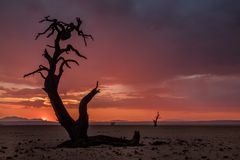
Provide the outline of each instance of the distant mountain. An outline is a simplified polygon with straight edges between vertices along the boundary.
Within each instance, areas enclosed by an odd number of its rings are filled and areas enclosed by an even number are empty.
[[[47,121],[40,119],[30,119],[19,117],[13,116],[9,116],[11,117],[6,117],[0,118],[0,125],[59,125],[59,123],[55,122]]]
[[[20,117],[12,116],[8,117],[4,117],[0,119],[0,121],[26,121],[30,119]]]
[[[227,125],[240,126],[240,120],[222,120],[202,121],[176,121],[178,120],[172,121],[161,121],[161,119],[158,123],[159,127],[160,126],[168,125],[166,126],[173,125],[209,125],[207,126],[216,125]],[[41,119],[29,119],[20,117],[12,116],[10,117],[8,117],[0,118],[0,125],[59,125],[59,123],[57,122],[46,121]],[[108,121],[100,122],[94,121],[90,122],[90,125],[113,125],[114,123],[114,127],[116,125],[149,125],[149,126],[153,125],[153,122],[149,121],[137,121],[117,120],[111,120],[113,121]]]

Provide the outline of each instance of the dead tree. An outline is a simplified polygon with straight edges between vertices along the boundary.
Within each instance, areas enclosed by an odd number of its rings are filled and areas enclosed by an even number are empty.
[[[157,127],[157,123],[159,118],[161,117],[159,117],[160,115],[158,111],[157,114],[155,118],[154,120],[153,118],[154,127]]]
[[[76,54],[79,58],[87,59],[84,55],[80,54],[80,52],[70,44],[68,44],[64,47],[62,47],[61,42],[67,40],[71,38],[72,33],[76,32],[78,36],[82,38],[86,47],[88,38],[93,39],[92,35],[84,33],[81,29],[82,22],[80,18],[76,18],[76,24],[72,23],[67,23],[60,21],[56,19],[52,19],[48,16],[41,20],[40,23],[47,22],[49,25],[45,31],[37,34],[36,39],[43,35],[47,35],[46,37],[48,38],[54,35],[56,35],[53,45],[46,45],[53,49],[53,53],[50,54],[47,49],[44,50],[43,57],[48,61],[48,66],[41,65],[34,71],[24,75],[26,77],[34,74],[39,73],[44,80],[44,86],[43,90],[47,93],[57,118],[59,122],[65,129],[70,137],[70,141],[61,145],[61,147],[68,146],[80,147],[84,145],[85,146],[101,144],[109,144],[113,143],[112,139],[115,139],[115,142],[120,145],[137,145],[139,142],[140,134],[136,132],[134,137],[138,137],[138,142],[131,143],[137,139],[127,141],[122,139],[112,137],[102,136],[88,137],[87,132],[89,124],[89,120],[87,111],[87,107],[92,98],[100,92],[98,88],[98,81],[96,87],[89,92],[86,96],[81,99],[79,106],[79,118],[75,121],[68,113],[58,92],[59,83],[64,71],[66,67],[71,68],[70,64],[73,63],[79,65],[78,61],[74,59],[69,59],[65,57],[71,53]]]

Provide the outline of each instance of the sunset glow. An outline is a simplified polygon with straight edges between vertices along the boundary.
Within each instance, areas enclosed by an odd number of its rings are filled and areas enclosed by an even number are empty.
[[[45,117],[41,117],[41,118],[43,121],[47,121],[49,120]]]
[[[85,31],[94,35],[94,41],[89,41],[86,48],[82,40],[75,37],[72,42],[88,60],[77,59],[80,65],[65,70],[59,88],[59,92],[67,109],[74,119],[78,119],[78,107],[80,99],[93,88],[98,80],[101,92],[89,104],[90,121],[109,121],[116,120],[139,121],[151,121],[158,111],[161,116],[161,120],[235,120],[240,119],[240,58],[239,54],[240,30],[237,5],[230,3],[226,5],[232,6],[232,11],[220,8],[226,4],[217,1],[211,2],[204,1],[197,4],[190,1],[175,4],[171,8],[165,9],[171,2],[164,2],[132,1],[128,3],[120,1],[111,3],[99,3],[95,1],[84,1],[80,3],[76,1],[63,1],[56,3],[45,1],[17,1],[14,5],[9,1],[0,1],[1,14],[0,39],[0,117],[15,116],[30,118],[37,118],[47,121],[56,121],[56,117],[46,93],[42,90],[43,86],[43,79],[37,74],[31,77],[23,78],[23,75],[37,68],[39,64],[46,63],[42,55],[47,44],[52,44],[52,38],[48,39],[44,36],[35,41],[34,37],[36,33],[44,31],[46,24],[39,24],[38,20],[47,15],[68,21],[74,21],[76,17],[82,17]],[[70,8],[66,13],[65,8]]]

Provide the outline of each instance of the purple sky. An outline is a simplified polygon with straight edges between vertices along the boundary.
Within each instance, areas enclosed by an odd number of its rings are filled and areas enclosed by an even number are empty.
[[[81,66],[66,71],[61,82],[60,91],[63,98],[70,111],[74,116],[79,101],[86,91],[93,87],[98,79],[102,92],[91,104],[92,120],[110,120],[115,119],[138,120],[150,120],[158,110],[162,115],[162,119],[202,120],[209,119],[239,119],[240,115],[240,31],[240,1],[232,0],[153,0],[149,1],[143,0],[128,0],[124,1],[118,0],[94,0],[90,1],[84,0],[40,0],[36,1],[28,0],[0,0],[0,21],[1,19],[0,32],[0,116],[16,115],[26,117],[42,117],[36,113],[43,113],[50,119],[54,119],[47,97],[41,89],[43,81],[38,75],[30,78],[23,78],[24,74],[33,70],[40,64],[45,62],[41,55],[46,44],[51,44],[53,40],[42,37],[35,41],[34,36],[45,29],[48,25],[37,23],[41,18],[48,15],[68,22],[74,21],[76,16],[82,18],[85,32],[90,33],[94,36],[94,41],[89,41],[89,45],[85,48],[81,39],[74,37],[73,43],[89,60],[79,60]],[[103,116],[98,114],[103,114],[109,111],[109,115]],[[27,109],[32,115],[24,113]]]

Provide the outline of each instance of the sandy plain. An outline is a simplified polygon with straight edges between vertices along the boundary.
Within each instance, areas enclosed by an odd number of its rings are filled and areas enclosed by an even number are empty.
[[[141,142],[144,146],[132,147],[115,147],[104,145],[85,148],[76,148],[72,149],[66,148],[56,148],[56,146],[68,138],[67,134],[61,126],[0,126],[0,160],[11,160],[15,159],[24,160],[26,159],[37,160],[106,160],[176,160],[240,160],[240,126],[160,126],[156,127],[148,126],[119,126],[90,126],[89,131],[89,135],[106,135],[130,138],[135,130],[139,130],[141,135]]]

